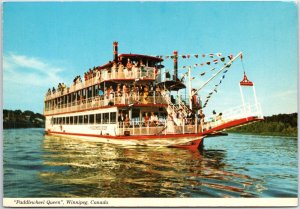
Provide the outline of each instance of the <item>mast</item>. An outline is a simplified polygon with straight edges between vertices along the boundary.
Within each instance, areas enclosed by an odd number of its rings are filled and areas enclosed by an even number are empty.
[[[192,92],[192,85],[191,81],[192,83],[191,79],[192,81],[191,76],[191,66],[189,66],[188,69],[188,79],[189,93],[189,108],[192,109],[192,95],[193,97]]]

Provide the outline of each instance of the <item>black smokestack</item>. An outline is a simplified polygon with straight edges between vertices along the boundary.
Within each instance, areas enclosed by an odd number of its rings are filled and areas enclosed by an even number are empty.
[[[178,75],[178,52],[176,51],[174,51],[174,73],[173,78],[176,82],[178,78],[177,73]]]
[[[118,60],[118,42],[113,42],[113,50],[114,58],[113,58],[116,63]]]

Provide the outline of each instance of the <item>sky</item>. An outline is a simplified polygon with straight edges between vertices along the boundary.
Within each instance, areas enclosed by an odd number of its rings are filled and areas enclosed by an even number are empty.
[[[113,59],[112,46],[113,41],[119,41],[119,53],[132,53],[152,55],[171,55],[175,49],[180,55],[187,54],[197,54],[222,53],[222,56],[243,52],[243,59],[238,59],[232,64],[218,88],[209,101],[205,110],[207,112],[214,110],[221,112],[233,107],[241,105],[239,83],[242,79],[244,70],[250,80],[254,82],[258,100],[261,105],[263,114],[267,116],[275,114],[297,112],[298,45],[297,6],[294,2],[4,2],[3,7],[3,108],[27,110],[42,113],[46,91],[61,82],[70,85],[76,75],[83,75],[89,68],[104,64]],[[223,65],[218,62],[215,71],[211,71],[213,65],[192,68],[192,86],[197,89],[218,69]],[[208,61],[210,58],[200,58],[178,59],[179,68]],[[219,76],[199,92],[200,97],[204,100],[220,80]],[[254,103],[252,88],[243,88],[247,102]],[[167,71],[172,69],[172,60],[167,59],[163,62]],[[179,78],[185,73],[187,69],[179,69]],[[207,73],[203,76],[199,76],[203,72]],[[187,93],[184,89],[181,94]]]

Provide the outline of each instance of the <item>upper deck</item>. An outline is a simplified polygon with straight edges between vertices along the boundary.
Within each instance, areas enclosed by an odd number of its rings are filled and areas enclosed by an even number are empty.
[[[111,61],[101,66],[95,67],[84,73],[83,79],[79,76],[75,77],[71,85],[67,86],[63,83],[58,85],[57,89],[53,88],[49,89],[45,97],[45,106],[44,113],[45,115],[62,113],[63,112],[82,111],[93,108],[98,108],[115,105],[144,105],[151,106],[152,104],[161,105],[166,104],[166,101],[161,97],[159,87],[154,87],[155,83],[159,82],[158,69],[157,64],[164,60],[160,58],[145,55],[131,54],[122,54],[118,56],[117,61]]]

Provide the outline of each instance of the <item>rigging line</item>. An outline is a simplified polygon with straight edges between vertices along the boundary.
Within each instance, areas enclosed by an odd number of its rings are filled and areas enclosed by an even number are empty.
[[[197,91],[193,93],[194,94],[190,96],[192,96],[202,89],[203,88],[213,79],[227,67],[230,67],[233,62],[243,53],[241,52],[238,53],[238,54],[227,63],[213,76],[209,79],[199,88],[198,89]]]

